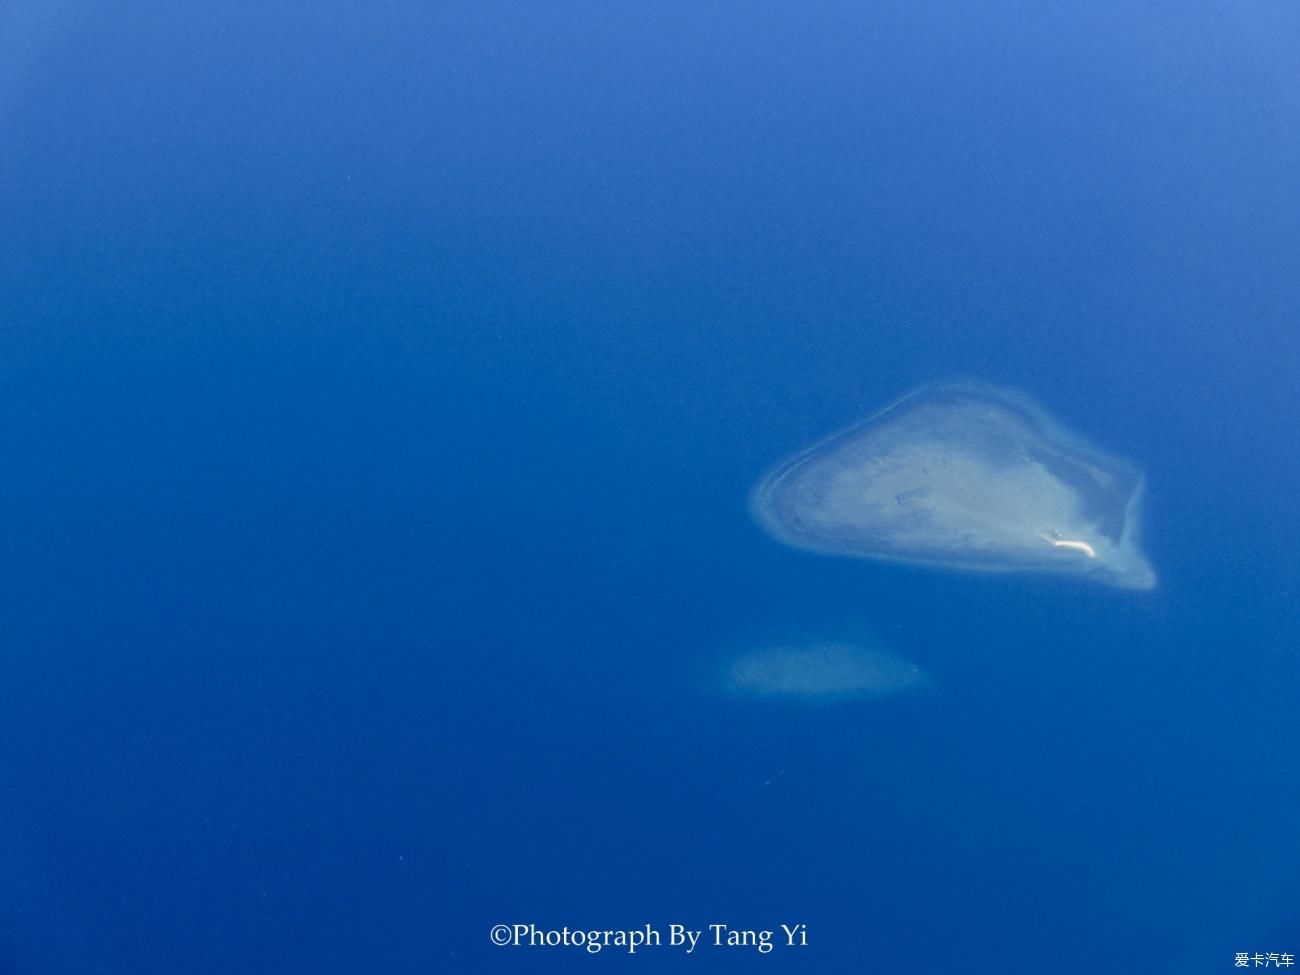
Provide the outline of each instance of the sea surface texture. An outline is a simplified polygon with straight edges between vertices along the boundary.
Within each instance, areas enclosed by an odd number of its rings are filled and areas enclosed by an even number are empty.
[[[1218,973],[1300,957],[1300,16],[1292,3],[603,3],[8,0],[0,14],[0,974],[25,975],[288,975],[792,971],[830,975]],[[764,480],[798,457],[801,465],[759,511]]]

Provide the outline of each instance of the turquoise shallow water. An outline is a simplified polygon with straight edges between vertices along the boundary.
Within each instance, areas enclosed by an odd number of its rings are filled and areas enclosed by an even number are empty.
[[[958,10],[941,5],[708,8],[686,5],[136,7],[128,11],[18,2],[0,30],[0,381],[4,679],[0,681],[0,969],[19,973],[444,972],[782,968],[818,972],[1212,972],[1233,969],[1235,953],[1300,952],[1296,808],[1297,380],[1297,16],[1286,7]],[[771,466],[923,383],[955,376],[1025,391],[1065,424],[1145,470],[1143,544],[1160,584],[1143,592],[1048,575],[982,575],[814,555],[777,544],[749,517],[749,492]],[[726,693],[725,662],[779,643],[838,640],[884,648],[926,675],[909,693],[794,703]],[[492,945],[495,924],[609,930],[806,927],[807,946],[586,951]]]

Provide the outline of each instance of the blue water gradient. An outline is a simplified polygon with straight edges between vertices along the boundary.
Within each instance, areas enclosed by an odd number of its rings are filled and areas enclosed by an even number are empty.
[[[0,17],[0,621],[0,970],[18,973],[141,973],[719,971],[1079,973],[1229,971],[1236,952],[1300,952],[1298,497],[1300,17],[1290,5],[443,3],[130,4],[17,0]],[[1146,469],[1144,546],[1161,580],[1153,592],[1111,590],[1065,579],[980,576],[820,557],[776,545],[748,519],[747,492],[771,464],[927,381],[958,375],[1027,391],[1067,425]],[[709,685],[712,663],[783,634],[870,632],[930,676],[927,693],[796,710],[728,697]],[[806,949],[623,953],[492,947],[494,923],[585,928],[808,925]]]

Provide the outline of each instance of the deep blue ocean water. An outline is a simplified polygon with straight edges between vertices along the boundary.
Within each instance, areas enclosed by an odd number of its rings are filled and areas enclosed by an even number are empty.
[[[1067,973],[1231,971],[1236,953],[1300,952],[1300,624],[1300,438],[1300,14],[1288,4],[939,4],[131,4],[19,1],[0,11],[0,622],[0,971],[22,973],[754,971]],[[748,516],[747,492],[770,465],[923,383],[959,375],[1025,391],[1068,426],[1146,469],[1144,547],[1161,579],[1150,593],[1044,576],[966,574],[809,555],[772,542]],[[923,693],[829,706],[740,701],[709,685],[713,660],[782,635],[868,630],[930,675]],[[492,946],[498,923],[586,929],[807,925],[806,948],[621,951]]]

